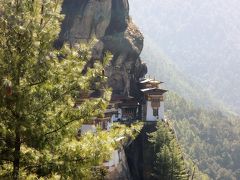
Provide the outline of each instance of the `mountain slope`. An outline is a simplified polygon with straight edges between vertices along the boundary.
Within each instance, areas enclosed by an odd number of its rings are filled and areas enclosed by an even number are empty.
[[[239,117],[233,116],[227,115],[229,116],[224,115],[221,111],[211,111],[193,106],[193,105],[177,95],[172,93],[169,93],[166,100],[166,109],[168,117],[173,123],[178,136],[178,140],[182,145],[187,156],[194,161],[201,171],[209,175],[213,179],[235,180],[240,178],[240,164],[239,160],[240,156],[240,143],[239,145],[240,137],[240,128]]]
[[[191,101],[196,105],[200,107],[206,106],[209,108],[216,109],[212,107],[216,107],[221,109],[225,109],[223,103],[219,101],[212,97],[209,91],[201,87],[201,85],[194,81],[188,76],[181,71],[174,63],[160,48],[156,43],[147,36],[145,36],[145,42],[144,49],[141,55],[143,59],[147,64],[149,70],[149,74],[154,75],[158,79],[167,83],[164,84],[168,90],[176,92],[183,97]]]
[[[206,0],[187,1],[175,0],[170,1],[162,0],[155,0],[141,1],[131,0],[131,14],[134,20],[139,26],[144,34],[155,40],[155,41],[177,65],[182,71],[200,84],[212,94],[215,98],[223,101],[227,105],[237,112],[240,110],[240,58],[240,23],[239,19],[240,13],[239,8],[240,2],[236,0],[229,1],[221,0],[214,0],[210,1]]]
[[[239,73],[238,46],[237,48],[238,38],[233,38],[238,35],[237,28],[234,29],[233,21],[236,22],[236,17],[239,13],[234,10],[240,2],[235,1],[227,2],[222,0],[218,1],[214,0],[210,2],[205,0],[201,1],[186,1],[174,0],[172,1],[158,0],[140,1],[130,0],[131,8],[130,10],[133,20],[138,24],[145,35],[145,44],[142,56],[145,62],[147,62],[149,73],[154,75],[159,79],[165,81],[168,89],[176,92],[186,100],[169,92],[166,101],[166,111],[169,119],[173,120],[179,140],[183,146],[186,156],[190,157],[202,171],[214,179],[226,179],[235,180],[240,178],[239,149],[239,132],[240,126],[239,121],[239,117],[229,114],[229,109],[238,113],[238,103],[240,92]],[[232,7],[229,9],[223,9],[228,6]],[[231,107],[225,110],[225,106]],[[189,103],[193,100],[194,104]]]

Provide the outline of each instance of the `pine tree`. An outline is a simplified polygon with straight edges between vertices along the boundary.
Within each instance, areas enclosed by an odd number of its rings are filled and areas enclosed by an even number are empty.
[[[156,163],[154,169],[154,175],[153,177],[157,179],[163,179],[165,180],[170,179],[171,175],[170,173],[171,165],[171,153],[169,147],[167,145],[163,145],[163,148],[162,146],[161,151],[156,154]]]
[[[169,144],[172,156],[171,157],[171,171],[171,179],[178,179],[180,180],[189,178],[186,172],[186,166],[185,162],[183,158],[182,152],[176,140],[174,138]]]
[[[87,134],[79,140],[75,136],[77,130],[83,122],[90,121],[92,118],[103,114],[109,100],[110,92],[104,85],[107,79],[102,75],[103,66],[110,57],[106,56],[106,61],[95,63],[93,67],[86,70],[84,77],[82,73],[90,57],[89,51],[81,46],[70,47],[66,45],[58,51],[53,48],[53,44],[57,37],[60,29],[60,22],[62,18],[60,14],[61,6],[61,0],[15,0],[11,1],[7,0],[0,0],[0,98],[0,178],[13,179],[25,178],[34,179],[42,177],[55,179],[59,178],[68,179],[90,179],[95,176],[93,172],[98,172],[95,167],[99,167],[103,161],[107,160],[117,144],[112,140],[119,136],[132,133],[131,129],[124,129],[124,127],[119,127],[109,132],[103,132],[99,131],[96,135],[91,134]],[[101,87],[104,92],[103,97],[83,102],[78,108],[74,108],[75,99],[79,94],[79,92],[85,93],[94,86],[96,89]]]
[[[185,162],[183,158],[181,150],[173,134],[173,132],[166,123],[160,122],[159,122],[157,126],[157,131],[150,134],[149,141],[152,142],[154,147],[156,160],[154,167],[153,174],[152,172],[154,180],[155,179],[170,180],[181,180],[188,179],[188,176],[186,170]]]

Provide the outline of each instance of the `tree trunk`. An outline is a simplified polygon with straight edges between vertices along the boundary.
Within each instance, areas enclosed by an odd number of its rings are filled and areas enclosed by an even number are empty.
[[[16,134],[15,141],[15,149],[14,154],[13,169],[13,178],[14,180],[18,180],[19,178],[20,161],[20,151],[21,141],[20,136],[20,132],[19,128],[21,128],[17,126],[15,130],[15,136]]]

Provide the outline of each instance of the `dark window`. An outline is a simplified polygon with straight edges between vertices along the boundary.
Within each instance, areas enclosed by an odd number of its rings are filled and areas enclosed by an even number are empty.
[[[158,116],[158,109],[153,109],[153,116]]]
[[[134,113],[134,109],[127,109],[125,110],[126,114],[133,114]]]

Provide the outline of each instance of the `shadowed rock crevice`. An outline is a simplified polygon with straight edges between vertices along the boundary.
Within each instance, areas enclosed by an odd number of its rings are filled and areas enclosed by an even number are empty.
[[[151,180],[152,178],[151,174],[154,167],[153,167],[155,159],[154,154],[154,150],[153,145],[149,142],[148,138],[148,134],[156,131],[156,123],[148,123],[150,124],[145,124],[138,137],[132,142],[130,146],[128,146],[125,150],[130,171],[132,178],[132,180]]]
[[[128,0],[112,0],[112,7],[111,14],[112,14],[110,23],[108,27],[105,35],[108,35],[116,33],[123,32],[127,29],[128,25],[129,15],[129,7]]]

